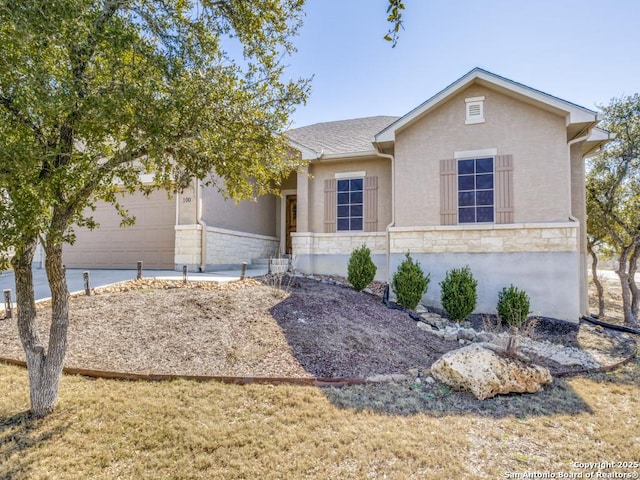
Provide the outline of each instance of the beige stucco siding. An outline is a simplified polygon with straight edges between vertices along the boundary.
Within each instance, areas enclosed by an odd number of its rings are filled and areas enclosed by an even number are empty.
[[[208,226],[261,235],[276,236],[276,198],[272,195],[266,195],[258,198],[257,202],[243,201],[237,204],[232,199],[227,199],[214,187],[201,187],[202,218]],[[187,187],[178,197],[178,225],[192,225],[197,223],[197,207],[198,197],[192,187]]]
[[[396,226],[427,226],[440,224],[439,160],[454,158],[454,152],[496,148],[499,155],[513,154],[514,218],[515,223],[567,221],[571,206],[568,150],[566,142],[565,120],[562,116],[543,110],[494,90],[477,84],[471,86],[397,134],[395,150],[396,168]],[[465,98],[484,96],[484,123],[465,125]]]
[[[246,200],[236,204],[232,199],[227,199],[214,187],[205,187],[202,192],[203,198],[203,220],[209,225],[219,228],[263,235],[276,236],[275,213],[276,204],[274,195],[266,195],[258,198],[256,202]]]
[[[389,159],[380,157],[371,157],[354,160],[311,163],[308,170],[312,176],[308,184],[309,194],[308,213],[308,231],[319,233],[324,232],[324,183],[326,179],[334,179],[336,173],[353,172],[365,172],[366,176],[378,176],[378,192],[377,199],[378,214],[377,231],[384,231],[391,220],[391,163]],[[299,195],[298,205],[299,213],[298,231],[304,231],[300,229],[301,204]],[[300,189],[300,181],[297,188]]]

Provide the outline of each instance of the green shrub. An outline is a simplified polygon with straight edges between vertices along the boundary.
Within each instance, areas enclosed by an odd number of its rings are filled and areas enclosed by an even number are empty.
[[[407,251],[406,256],[398,268],[392,279],[392,287],[397,297],[397,301],[404,307],[412,310],[416,308],[424,293],[426,293],[430,279],[430,273],[425,276],[419,262],[413,260]]]
[[[453,269],[447,272],[445,279],[440,283],[441,291],[441,302],[443,307],[447,312],[452,320],[459,322],[464,320],[472,313],[476,306],[477,300],[477,282],[474,278],[468,266],[460,269]]]
[[[377,268],[371,258],[371,253],[369,248],[364,244],[360,247],[355,249],[351,254],[348,265],[348,280],[357,291],[361,291],[369,285],[374,279]]]
[[[499,292],[497,305],[496,309],[499,316],[507,325],[519,328],[525,321],[530,312],[530,299],[526,292],[517,288],[513,284],[508,287],[505,287]]]

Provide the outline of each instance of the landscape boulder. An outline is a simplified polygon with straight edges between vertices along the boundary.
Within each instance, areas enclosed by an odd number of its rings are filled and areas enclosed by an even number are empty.
[[[432,365],[431,370],[432,375],[443,383],[455,388],[468,390],[479,400],[487,399],[499,394],[517,393],[534,393],[542,390],[542,386],[553,382],[549,370],[543,367],[526,363],[522,361],[494,351],[477,344],[473,344],[447,353]]]

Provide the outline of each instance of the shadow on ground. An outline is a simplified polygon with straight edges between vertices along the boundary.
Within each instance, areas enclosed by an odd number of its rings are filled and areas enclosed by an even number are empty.
[[[33,459],[32,450],[40,447],[45,443],[61,435],[69,428],[69,424],[59,422],[54,414],[42,419],[35,418],[28,411],[16,414],[9,417],[0,417],[0,465],[0,479],[28,479],[30,475],[30,466]]]
[[[315,376],[361,378],[379,374],[406,374],[409,368],[426,369],[445,352],[459,347],[458,342],[447,342],[417,328],[409,316],[385,308],[376,297],[356,292],[351,289],[306,279],[297,279],[288,288],[290,296],[272,308],[271,313],[283,330],[295,356],[302,367]],[[593,413],[588,403],[572,387],[569,380],[555,377],[554,383],[538,393],[502,395],[481,402],[469,393],[456,391],[426,375],[413,380],[375,383],[323,389],[324,393],[333,404],[341,408],[402,416],[422,413],[435,416],[475,414],[494,418],[540,416],[563,414]],[[536,323],[536,334],[544,336],[546,340],[565,345],[579,346],[578,325],[542,319]],[[634,383],[639,368],[635,368],[635,373],[620,374],[610,373],[593,376],[603,381]],[[551,371],[560,367],[549,364]]]
[[[340,388],[329,388],[323,390],[330,401],[338,407],[362,411],[368,411],[390,415],[412,415],[421,413],[433,416],[440,416],[472,414],[494,418],[513,417],[519,418],[563,414],[593,413],[588,404],[563,380],[554,379],[554,385],[546,387],[544,391],[534,394],[520,394],[500,395],[490,399],[479,401],[469,393],[456,391],[438,382],[426,385],[407,382],[398,382],[358,385]]]

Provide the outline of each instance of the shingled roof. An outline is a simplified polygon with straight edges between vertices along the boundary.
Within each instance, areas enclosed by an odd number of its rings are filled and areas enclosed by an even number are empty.
[[[319,123],[290,130],[287,134],[291,140],[310,149],[315,151],[319,154],[351,154],[370,151],[374,150],[372,143],[374,136],[400,117],[391,116],[377,116],[363,118],[329,122]]]

